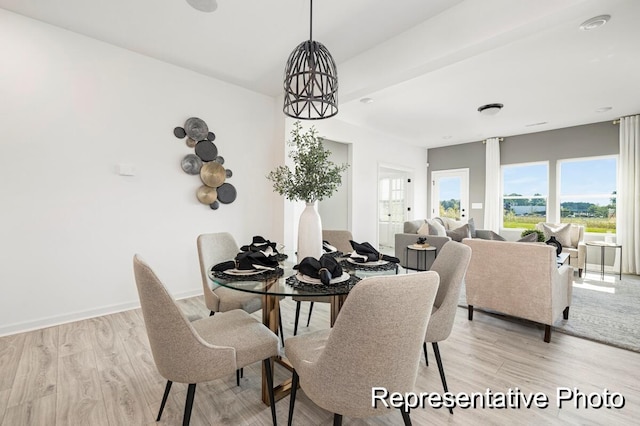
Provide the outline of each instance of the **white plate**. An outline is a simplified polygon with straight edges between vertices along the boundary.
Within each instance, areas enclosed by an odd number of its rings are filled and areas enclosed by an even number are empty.
[[[369,266],[380,266],[389,263],[388,261],[384,260],[373,261],[367,262],[358,262],[349,257],[346,259],[351,263],[358,265]]]
[[[310,277],[300,273],[299,272],[296,276],[298,281],[309,284],[313,284],[322,285],[322,283],[320,279]],[[336,284],[344,282],[350,279],[350,275],[344,271],[340,277],[331,279],[330,284]]]
[[[265,271],[263,270],[255,270],[257,269],[251,270],[229,269],[222,272],[229,275],[242,276],[256,275],[263,272]]]

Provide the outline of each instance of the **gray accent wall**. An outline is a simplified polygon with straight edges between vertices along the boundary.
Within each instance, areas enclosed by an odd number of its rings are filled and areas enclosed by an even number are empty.
[[[431,193],[432,183],[431,172],[436,171],[465,168],[469,168],[469,218],[473,218],[477,228],[481,229],[484,221],[484,214],[483,210],[471,208],[472,203],[484,203],[485,181],[485,145],[481,142],[474,142],[465,144],[429,149],[427,155],[429,164],[428,171],[428,180],[427,211],[431,213]]]
[[[549,161],[549,209],[555,209],[556,180],[557,161],[565,159],[578,158],[619,154],[619,126],[609,121],[604,122],[547,131],[522,135],[507,137],[500,143],[501,165],[543,161]],[[469,168],[469,203],[483,203],[483,210],[470,209],[470,215],[474,220],[477,228],[482,229],[484,220],[485,164],[485,146],[481,141],[471,143],[428,149],[429,164],[428,179],[431,183],[431,172],[459,168]],[[428,184],[428,211],[431,211],[431,184]]]

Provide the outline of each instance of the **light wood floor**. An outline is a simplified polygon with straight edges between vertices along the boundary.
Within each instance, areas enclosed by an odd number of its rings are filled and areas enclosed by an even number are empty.
[[[610,347],[558,333],[553,333],[550,345],[543,342],[543,330],[532,325],[517,324],[477,312],[472,323],[466,320],[466,310],[459,309],[453,334],[440,345],[450,391],[455,392],[483,392],[488,388],[495,392],[504,392],[517,387],[524,392],[542,392],[548,395],[552,403],[548,409],[456,409],[453,416],[443,409],[416,409],[411,413],[414,424],[493,424],[497,425],[530,424],[637,424],[640,417],[640,354]],[[21,334],[0,338],[0,421],[2,425],[154,425],[165,382],[156,371],[151,357],[140,310],[134,310]],[[269,409],[260,402],[260,365],[256,364],[246,369],[239,388],[233,376],[198,386],[192,418],[192,425],[271,425]],[[627,403],[623,409],[574,409],[570,407],[555,408],[556,387],[576,388],[585,393],[602,392],[605,388],[624,395]],[[298,395],[294,420],[295,425],[331,425],[332,415],[316,406],[300,391]],[[186,391],[185,385],[175,384],[160,424],[180,425]],[[430,367],[421,364],[416,388],[416,392],[442,392],[441,383],[431,351]],[[380,417],[363,420],[345,418],[345,425],[401,425],[400,413],[393,410]],[[315,308],[310,328],[302,327],[302,333],[328,327],[328,305],[320,303]],[[291,337],[295,304],[287,298],[282,305],[285,334]],[[195,298],[179,302],[188,315],[207,315],[202,300]],[[286,424],[289,397],[276,404],[280,424]],[[278,366],[276,370],[277,380],[288,377],[287,371]],[[308,304],[303,305],[302,316],[306,315]]]

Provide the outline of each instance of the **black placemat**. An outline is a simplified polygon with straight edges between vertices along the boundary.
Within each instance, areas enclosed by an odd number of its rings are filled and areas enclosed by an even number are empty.
[[[350,276],[349,280],[340,283],[327,285],[317,284],[311,284],[299,281],[296,275],[286,278],[286,284],[298,290],[318,293],[335,294],[344,294],[348,292],[362,279],[356,276]]]

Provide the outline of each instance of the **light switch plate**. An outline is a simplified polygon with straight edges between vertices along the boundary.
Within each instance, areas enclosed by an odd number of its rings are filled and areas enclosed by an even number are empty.
[[[483,207],[483,203],[472,203],[471,208],[474,209],[482,209]]]

